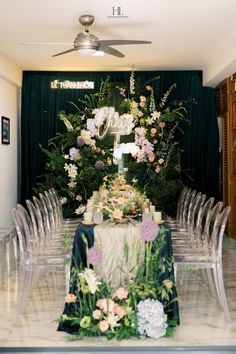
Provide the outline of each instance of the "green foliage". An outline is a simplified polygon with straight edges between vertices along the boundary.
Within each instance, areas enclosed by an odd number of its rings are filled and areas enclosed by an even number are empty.
[[[125,165],[128,169],[125,177],[130,184],[133,178],[138,179],[137,188],[142,189],[157,208],[170,215],[174,215],[176,210],[176,201],[183,186],[180,171],[180,153],[176,138],[177,130],[181,131],[180,122],[186,120],[186,111],[182,102],[172,101],[167,106],[167,102],[171,97],[172,91],[177,87],[174,83],[163,96],[160,102],[156,102],[154,89],[150,85],[155,82],[158,84],[158,76],[149,81],[149,85],[144,88],[145,97],[142,93],[142,82],[135,82],[135,76],[132,71],[131,76],[132,95],[128,92],[126,97],[119,95],[122,99],[115,99],[114,86],[108,79],[101,82],[100,90],[94,94],[87,94],[76,103],[70,102],[77,111],[73,114],[67,114],[63,111],[59,112],[58,118],[64,122],[67,131],[59,134],[49,141],[49,149],[42,149],[47,156],[47,160],[45,168],[45,173],[37,187],[37,192],[54,187],[64,202],[63,208],[65,217],[72,217],[79,212],[79,207],[86,204],[87,199],[91,196],[93,190],[97,190],[102,183],[104,176],[117,171],[117,166],[112,163],[113,158],[111,147],[106,143],[107,139],[100,141],[93,137],[88,137],[87,119],[95,116],[95,110],[105,106],[118,105],[114,108],[121,114],[129,114],[133,116],[135,125],[131,134],[125,141],[136,141],[136,129],[141,129],[146,140],[153,150],[149,154],[137,156],[125,155]],[[74,160],[69,154],[72,148],[77,149],[78,153]],[[101,161],[105,164],[103,169],[97,169],[95,165],[97,161]],[[85,142],[82,147],[77,144],[77,137],[83,137]],[[68,170],[72,168],[77,168],[72,178]],[[145,150],[145,145],[139,145],[140,151]],[[118,92],[121,88],[117,86]]]

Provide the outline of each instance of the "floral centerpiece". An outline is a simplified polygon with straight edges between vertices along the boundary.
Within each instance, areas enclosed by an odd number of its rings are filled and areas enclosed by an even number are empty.
[[[105,336],[109,339],[114,338],[120,340],[132,337],[145,337],[158,338],[171,335],[175,326],[178,322],[178,318],[175,318],[171,312],[171,303],[176,300],[173,295],[175,294],[175,287],[173,279],[170,276],[173,265],[171,257],[161,257],[162,250],[165,245],[165,234],[166,230],[163,226],[159,227],[155,222],[144,222],[140,224],[140,236],[145,243],[146,251],[145,261],[140,265],[136,278],[132,282],[128,282],[125,286],[114,289],[109,282],[105,282],[96,272],[96,266],[101,262],[103,254],[102,250],[96,246],[89,248],[87,244],[87,266],[83,269],[74,265],[71,271],[71,291],[65,298],[66,305],[64,313],[59,320],[59,328],[70,328],[69,332],[73,334],[68,337],[69,340],[81,339],[86,336]],[[124,249],[124,253],[128,251]]]
[[[42,190],[53,186],[61,197],[61,201],[63,205],[65,216],[74,216],[82,211],[81,206],[85,205],[86,201],[102,182],[104,176],[117,171],[117,167],[113,162],[114,158],[113,144],[111,145],[104,140],[98,140],[98,128],[102,123],[101,110],[105,107],[110,107],[116,118],[126,122],[129,135],[128,138],[133,144],[129,150],[130,154],[126,155],[127,179],[129,184],[133,178],[138,180],[137,187],[145,191],[147,195],[158,208],[170,214],[175,212],[175,202],[182,187],[180,175],[180,157],[176,134],[179,124],[185,117],[185,110],[182,102],[170,100],[175,84],[170,87],[158,103],[154,87],[155,79],[141,90],[136,86],[135,73],[131,71],[129,88],[119,87],[114,88],[108,79],[101,83],[99,92],[85,96],[83,100],[79,100],[78,104],[72,103],[75,114],[62,112],[59,113],[59,119],[65,124],[66,132],[58,134],[50,142],[50,150],[43,149],[49,158],[46,165],[45,181],[37,187]],[[114,90],[118,91],[120,95],[117,102],[113,102]]]

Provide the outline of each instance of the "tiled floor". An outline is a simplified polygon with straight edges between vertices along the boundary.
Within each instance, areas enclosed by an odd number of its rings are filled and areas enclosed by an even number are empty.
[[[226,291],[229,306],[232,319],[231,325],[225,321],[223,313],[216,299],[213,298],[207,284],[204,283],[200,272],[189,270],[180,274],[178,281],[178,289],[181,323],[175,330],[174,337],[170,338],[163,338],[156,340],[149,339],[141,340],[132,340],[119,342],[115,341],[108,341],[103,338],[89,338],[88,340],[68,342],[66,333],[62,332],[57,332],[57,325],[56,321],[63,309],[65,292],[64,285],[64,280],[62,276],[49,274],[45,275],[40,281],[37,288],[31,295],[28,303],[27,310],[20,320],[17,326],[11,326],[16,315],[17,281],[17,273],[14,273],[0,288],[0,347],[61,347],[100,346],[168,346],[236,346],[236,242],[231,240],[226,239],[224,247],[224,268]]]

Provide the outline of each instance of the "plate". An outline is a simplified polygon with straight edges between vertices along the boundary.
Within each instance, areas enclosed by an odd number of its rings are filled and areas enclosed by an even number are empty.
[[[82,220],[81,223],[84,225],[93,225],[94,223],[95,222],[91,222]]]

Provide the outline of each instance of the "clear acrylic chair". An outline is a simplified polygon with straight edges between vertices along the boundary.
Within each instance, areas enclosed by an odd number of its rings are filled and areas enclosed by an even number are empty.
[[[49,196],[51,197],[52,204],[56,213],[57,213],[57,217],[59,221],[60,224],[63,225],[67,226],[70,225],[73,227],[75,226],[73,225],[78,225],[78,224],[81,220],[81,218],[66,218],[68,219],[63,218],[63,214],[62,205],[60,201],[59,197],[55,189],[54,188],[50,188],[48,192],[49,192]]]
[[[38,249],[38,243],[34,234],[32,225],[29,219],[25,217],[26,213],[19,209],[13,208],[12,213],[16,228],[19,244],[20,255],[19,284],[19,291],[17,309],[17,314],[14,323],[17,323],[20,315],[24,312],[28,298],[32,290],[37,284],[40,274],[48,272],[64,273],[66,277],[66,291],[68,291],[69,283],[69,272],[70,266],[69,262],[65,262],[66,259],[60,255],[42,254]]]
[[[221,211],[216,212],[217,208],[213,208],[209,216],[206,221],[204,229],[204,247],[193,249],[195,248],[189,249],[184,252],[174,253],[174,263],[176,278],[179,269],[184,268],[206,270],[210,288],[214,288],[221,306],[224,311],[226,320],[229,322],[231,321],[230,314],[225,293],[222,264],[222,245],[225,228],[231,208],[232,207],[228,206]]]

